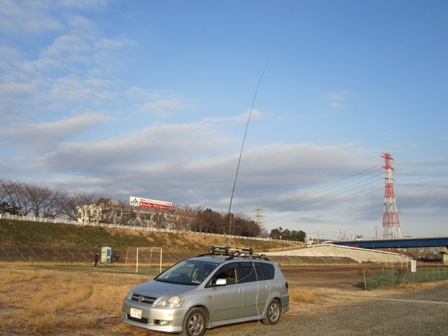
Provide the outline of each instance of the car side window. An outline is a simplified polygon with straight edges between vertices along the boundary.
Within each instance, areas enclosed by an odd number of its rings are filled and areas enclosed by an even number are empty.
[[[274,279],[275,273],[275,269],[273,265],[271,264],[265,263],[261,263],[261,267],[263,271],[265,281],[266,280],[270,280]]]
[[[259,281],[264,279],[262,272],[262,270],[260,264],[255,262],[241,262],[237,270],[238,275],[237,280],[238,278],[238,283],[245,283],[250,282]]]
[[[215,275],[212,278],[209,284],[209,285],[214,286],[215,286],[217,278],[218,279],[225,279],[228,286],[230,284],[235,284],[237,281],[237,275],[236,268],[237,270],[237,265],[236,263],[232,263],[230,264],[225,265],[220,269],[219,269]]]

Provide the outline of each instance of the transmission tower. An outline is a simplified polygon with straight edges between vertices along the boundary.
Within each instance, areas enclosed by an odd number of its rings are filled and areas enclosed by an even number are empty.
[[[255,209],[255,214],[256,212],[255,219],[256,217],[255,221],[260,227],[260,229],[263,223],[264,214],[263,216],[264,209],[263,208],[262,209],[258,203]]]
[[[384,210],[383,213],[382,234],[383,238],[400,238],[401,236],[400,226],[394,190],[393,168],[392,163],[393,159],[390,153],[384,153],[383,157],[385,160],[385,164],[383,167],[385,170],[385,177],[384,175],[385,183]]]

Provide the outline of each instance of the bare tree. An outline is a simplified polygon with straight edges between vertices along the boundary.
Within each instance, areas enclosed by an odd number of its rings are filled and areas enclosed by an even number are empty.
[[[0,202],[7,202],[5,201],[8,194],[7,195],[6,185],[6,181],[5,183],[4,179],[0,179]]]
[[[24,192],[24,196],[27,200],[31,207],[31,210],[35,218],[36,217],[41,217],[43,208],[45,203],[49,203],[53,193],[53,191],[45,187],[40,186],[35,184],[24,184],[23,187]]]
[[[77,209],[75,203],[75,198],[68,193],[70,192],[64,191],[60,191],[59,193],[59,197],[57,198],[58,206],[61,215],[71,220],[77,220],[78,214]]]
[[[191,231],[204,233],[202,232],[207,232],[208,224],[204,219],[200,217],[196,217],[196,218],[192,224],[191,222]]]
[[[65,203],[62,210],[63,214],[67,216],[73,220],[77,220],[80,218],[84,221],[90,221],[90,211],[91,205],[96,203],[99,198],[96,194],[92,193],[76,193],[72,196],[66,198]]]
[[[197,217],[196,215],[199,210],[199,208],[194,209],[190,206],[186,205],[182,206],[179,206],[175,208],[174,216],[175,218],[172,224],[172,228],[176,230],[182,231],[187,230],[192,230],[193,225]]]
[[[6,193],[5,198],[8,203],[14,206],[18,209],[18,213],[21,215],[26,216],[32,211],[32,206],[26,194],[25,188],[25,184],[17,182],[8,181],[4,181],[3,186]]]
[[[63,214],[60,200],[64,198],[67,193],[67,192],[60,190],[55,190],[53,191],[52,191],[50,196],[42,205],[41,213],[44,218],[51,218],[53,219],[59,217]]]
[[[114,201],[116,202],[115,205],[111,220],[112,220],[112,223],[117,224],[122,223],[122,216],[126,214],[127,210],[127,208],[131,208],[128,204],[127,202],[121,201]]]

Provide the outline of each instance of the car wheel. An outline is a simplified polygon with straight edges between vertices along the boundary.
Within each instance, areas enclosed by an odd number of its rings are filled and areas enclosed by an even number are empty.
[[[183,335],[190,336],[203,336],[206,330],[207,318],[204,309],[200,308],[194,308],[189,311],[185,317],[183,325]]]
[[[280,319],[281,313],[281,308],[280,301],[276,299],[275,299],[270,302],[270,303],[265,314],[265,319],[264,317],[263,322],[266,324],[273,325],[277,323]]]

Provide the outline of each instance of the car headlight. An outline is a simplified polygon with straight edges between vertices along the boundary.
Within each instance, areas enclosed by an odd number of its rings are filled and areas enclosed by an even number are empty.
[[[154,303],[154,307],[175,308],[180,307],[183,303],[185,299],[181,296],[171,296],[169,297],[162,298],[158,300]]]
[[[128,300],[131,300],[133,295],[133,293],[131,289],[127,294],[126,297]]]

